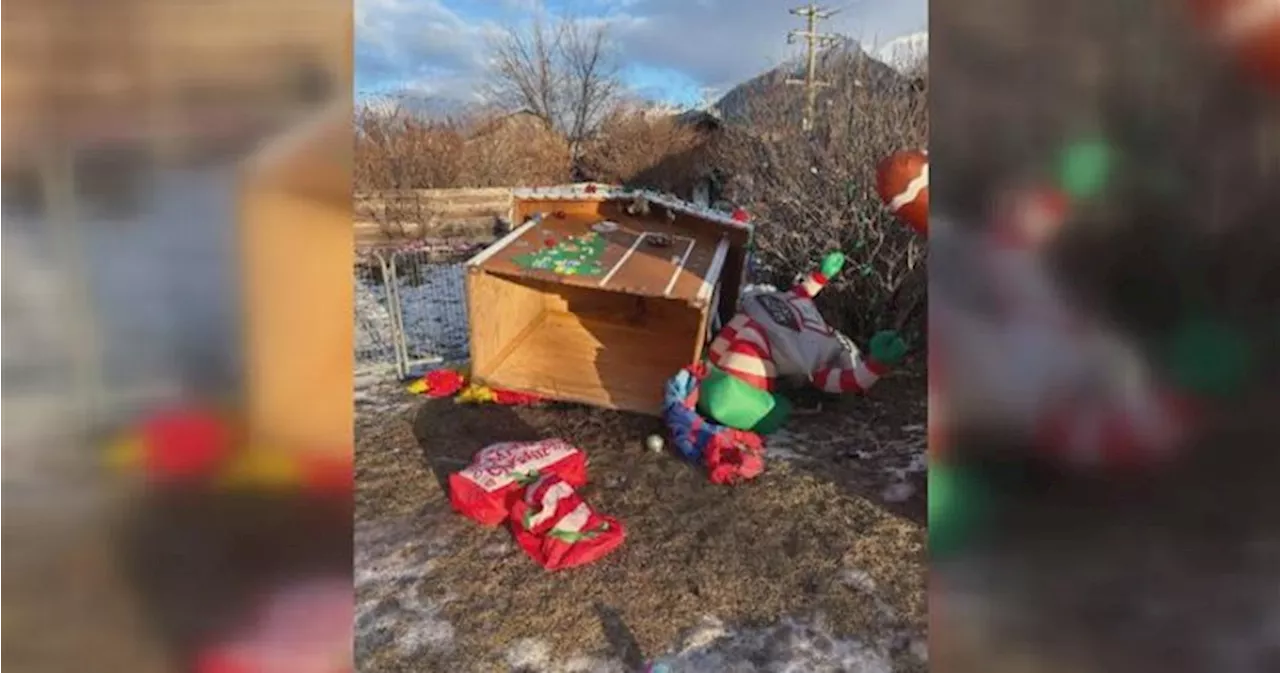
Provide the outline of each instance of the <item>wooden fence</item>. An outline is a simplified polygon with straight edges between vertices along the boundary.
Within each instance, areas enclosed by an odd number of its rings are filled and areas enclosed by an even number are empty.
[[[354,210],[357,243],[367,244],[428,237],[454,238],[482,238],[491,236],[498,221],[505,220],[509,213],[512,189],[508,188],[432,189],[376,192],[355,195]]]

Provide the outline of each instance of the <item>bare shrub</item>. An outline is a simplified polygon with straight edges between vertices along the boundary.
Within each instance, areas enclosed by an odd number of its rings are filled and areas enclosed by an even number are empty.
[[[399,190],[447,187],[456,184],[460,173],[464,132],[463,124],[453,119],[436,120],[424,118],[397,106],[390,110],[363,107],[356,114],[353,177],[356,191]]]
[[[581,170],[593,180],[620,184],[646,180],[645,176],[653,167],[662,166],[668,179],[679,182],[679,177],[671,174],[680,170],[669,160],[690,154],[709,139],[704,134],[670,116],[653,117],[640,107],[632,105],[617,105],[602,121],[596,134],[582,146]]]
[[[526,112],[519,112],[512,114],[490,113],[474,120],[467,126],[467,135],[458,158],[461,165],[454,187],[505,187],[564,183],[570,179],[571,165],[570,146],[564,136],[544,125],[537,117]]]
[[[898,327],[914,340],[922,333],[926,284],[924,272],[925,244],[886,210],[875,191],[875,170],[879,161],[896,150],[924,148],[928,137],[927,74],[912,79],[892,73],[882,64],[855,52],[825,75],[835,84],[821,96],[813,133],[800,132],[802,91],[784,86],[766,87],[747,103],[742,124],[729,124],[713,149],[716,160],[727,172],[726,196],[748,209],[762,223],[756,231],[756,255],[767,282],[788,285],[796,274],[818,263],[825,252],[838,249],[848,256],[845,270],[818,299],[832,322],[852,336],[865,338],[878,329]]]

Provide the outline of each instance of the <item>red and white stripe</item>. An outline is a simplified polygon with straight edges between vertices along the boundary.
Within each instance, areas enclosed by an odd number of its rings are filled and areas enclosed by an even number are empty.
[[[762,390],[773,390],[777,372],[768,338],[759,324],[744,314],[738,314],[729,321],[713,341],[709,349],[709,360],[718,368]]]
[[[929,359],[929,370],[927,400],[927,448],[930,458],[940,458],[946,455],[952,435],[950,409],[945,396],[946,386],[945,376],[940,357],[934,356],[931,348]]]
[[[581,502],[572,486],[557,476],[548,474],[542,477],[534,484],[527,488],[524,500],[529,507],[527,518],[522,523],[527,530],[538,533],[550,528],[554,520],[565,515],[567,511],[577,507]]]
[[[887,367],[854,351],[852,366],[828,367],[820,368],[811,375],[811,379],[815,386],[827,393],[866,393],[888,371]]]
[[[887,205],[891,212],[896,214],[907,205],[915,201],[923,191],[929,188],[929,167],[927,163],[921,168],[921,172],[906,185],[903,190],[893,196]]]
[[[796,296],[803,298],[813,298],[823,290],[829,281],[828,277],[819,271],[811,271],[796,285],[792,288],[792,293]]]
[[[1167,391],[1150,389],[1121,400],[1088,400],[1077,403],[1063,403],[1045,416],[1037,433],[1037,447],[1059,462],[1080,467],[1140,467],[1164,462],[1173,457],[1185,438],[1193,419],[1193,412],[1187,401]]]

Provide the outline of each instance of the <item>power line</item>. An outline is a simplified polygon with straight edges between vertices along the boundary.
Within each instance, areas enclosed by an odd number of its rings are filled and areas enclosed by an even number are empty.
[[[803,85],[805,93],[805,108],[802,124],[803,131],[812,131],[816,114],[816,102],[817,90],[831,84],[817,79],[817,54],[820,47],[835,43],[841,39],[838,35],[817,33],[817,21],[828,19],[844,7],[833,10],[822,8],[811,2],[809,4],[788,10],[791,14],[803,17],[806,21],[806,30],[789,30],[787,41],[789,45],[799,38],[805,39],[806,47],[806,63],[804,79],[790,78],[785,83],[795,85]]]

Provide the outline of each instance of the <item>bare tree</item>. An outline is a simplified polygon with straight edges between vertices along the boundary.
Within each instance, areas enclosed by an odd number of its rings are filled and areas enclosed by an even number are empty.
[[[580,156],[582,142],[591,136],[617,98],[619,90],[619,69],[609,41],[607,23],[564,18],[552,24],[539,15],[523,26],[513,28],[491,42],[491,73],[482,91],[490,98],[508,109],[524,109],[536,116],[550,129],[562,134],[569,142],[572,156],[576,159]]]

